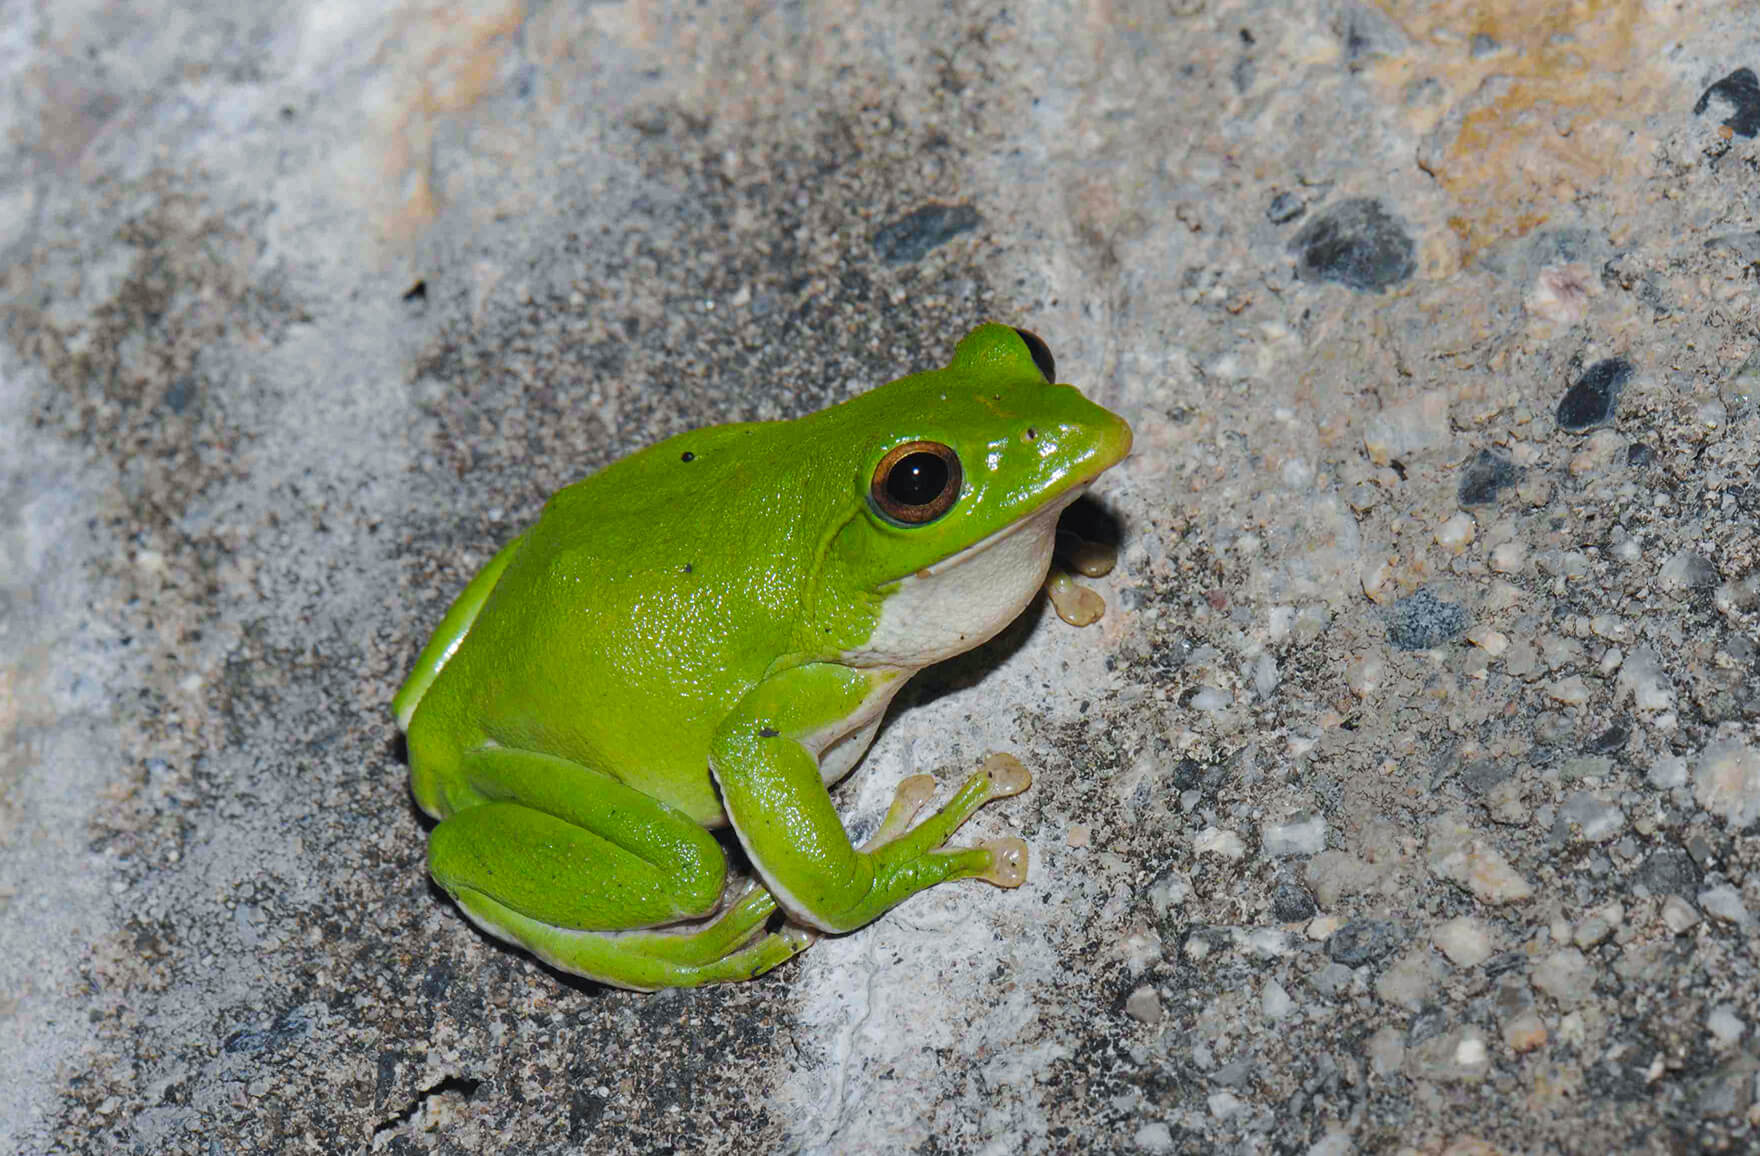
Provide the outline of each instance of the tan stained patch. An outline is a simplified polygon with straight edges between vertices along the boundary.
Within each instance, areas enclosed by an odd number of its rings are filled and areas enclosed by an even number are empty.
[[[1374,0],[1405,32],[1412,50],[1379,60],[1367,73],[1396,107],[1403,105],[1420,142],[1418,159],[1457,202],[1448,222],[1466,257],[1503,238],[1527,234],[1563,205],[1585,194],[1632,195],[1643,187],[1631,178],[1634,166],[1647,165],[1655,142],[1645,127],[1648,118],[1689,98],[1656,63],[1679,31],[1672,23],[1676,10],[1632,0],[1577,0],[1571,3],[1539,4],[1529,0]],[[1499,48],[1477,59],[1472,49],[1475,37],[1488,36]]]

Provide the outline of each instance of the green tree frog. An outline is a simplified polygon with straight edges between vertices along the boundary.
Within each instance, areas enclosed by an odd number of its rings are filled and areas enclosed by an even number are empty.
[[[1052,354],[1034,334],[991,323],[966,336],[947,367],[911,375],[799,420],[720,425],[666,439],[558,491],[531,528],[499,550],[453,602],[392,704],[407,743],[413,798],[437,822],[428,839],[429,871],[474,923],[563,970],[633,991],[751,978],[798,954],[816,934],[860,928],[914,893],[946,880],[975,877],[1008,887],[1024,880],[1026,844],[1015,837],[959,848],[947,841],[979,806],[1025,789],[1031,779],[1012,757],[992,757],[938,812],[911,826],[934,787],[928,775],[908,777],[876,836],[854,847],[827,792],[869,747],[889,702],[916,670],[985,643],[1031,603],[1049,568],[1059,513],[1132,446],[1127,422],[1056,380]],[[715,828],[731,826],[755,871],[754,885],[735,897]]]

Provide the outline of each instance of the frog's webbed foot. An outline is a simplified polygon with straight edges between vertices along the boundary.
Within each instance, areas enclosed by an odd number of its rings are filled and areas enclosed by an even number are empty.
[[[1086,540],[1067,530],[1060,529],[1056,536],[1055,562],[1046,579],[1045,588],[1058,615],[1069,624],[1080,627],[1090,625],[1102,617],[1105,610],[1105,600],[1098,593],[1075,583],[1071,571],[1087,577],[1100,577],[1110,572],[1116,563],[1117,547]]]
[[[978,849],[986,851],[990,854],[991,862],[989,869],[974,876],[999,887],[1012,889],[1020,886],[1025,881],[1028,871],[1028,847],[1025,841],[1014,835],[980,843]]]
[[[864,849],[874,854],[883,874],[919,860],[936,860],[948,878],[979,878],[1003,887],[1018,887],[1027,875],[1027,847],[1024,841],[1011,835],[971,847],[947,847],[948,840],[982,805],[1019,794],[1031,786],[1032,776],[1018,758],[1004,753],[988,755],[977,772],[968,778],[949,802],[914,828],[905,829],[933,790],[933,780],[926,776],[913,776],[901,782],[893,805],[879,831]]]

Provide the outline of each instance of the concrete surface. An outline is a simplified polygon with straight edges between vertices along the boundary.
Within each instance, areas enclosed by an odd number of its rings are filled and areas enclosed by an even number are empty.
[[[1760,914],[1760,573],[1756,570],[1760,83],[1760,14],[1752,5],[1651,0],[939,5],[2,3],[0,43],[0,1149],[21,1152],[1561,1152],[1743,1150],[1758,1143],[1755,920]],[[1027,887],[945,886],[749,985],[641,998],[570,981],[484,939],[429,885],[387,701],[452,592],[558,485],[654,439],[705,422],[799,414],[944,357],[984,317],[1035,328],[1070,379],[1134,422],[1138,452],[1099,487],[1095,517],[1123,542],[1102,625],[1072,630],[1041,608],[987,649],[924,675],[838,799],[864,829],[910,770],[953,782],[992,749],[1019,753],[1038,782],[980,822],[1031,842]]]

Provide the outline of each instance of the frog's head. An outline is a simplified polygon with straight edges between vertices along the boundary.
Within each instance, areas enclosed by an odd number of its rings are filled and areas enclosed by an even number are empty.
[[[857,663],[917,667],[968,650],[992,637],[1031,601],[1048,572],[1058,514],[1130,451],[1133,434],[1124,420],[1056,380],[1053,356],[1036,334],[988,323],[961,340],[948,367],[900,379],[829,411],[860,445],[851,515],[834,538],[831,560],[845,580],[880,600],[881,613],[870,638],[846,656]]]

